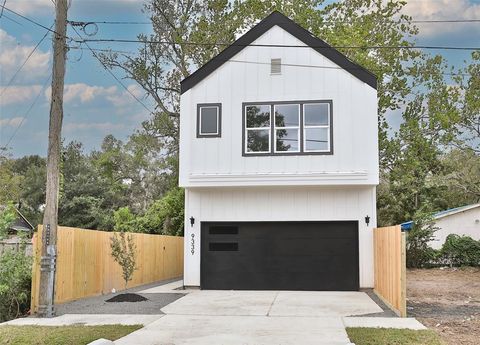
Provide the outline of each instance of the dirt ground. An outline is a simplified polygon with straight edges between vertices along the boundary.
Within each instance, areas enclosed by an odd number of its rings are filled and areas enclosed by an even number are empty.
[[[436,269],[407,270],[407,307],[408,315],[416,318],[430,328],[438,332],[444,341],[450,345],[472,345],[480,344],[480,268],[434,268]]]

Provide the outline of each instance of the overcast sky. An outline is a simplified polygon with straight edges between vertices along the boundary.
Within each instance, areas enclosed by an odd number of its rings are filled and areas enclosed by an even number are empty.
[[[5,89],[7,83],[37,43],[42,39],[46,31],[7,11],[5,11],[0,24],[0,146],[4,146],[15,133],[10,143],[11,153],[17,157],[29,154],[39,154],[45,157],[48,137],[49,90],[51,67],[51,36],[47,36],[16,77],[12,85]],[[126,139],[148,116],[148,112],[112,78],[92,56],[89,51],[71,50],[68,55],[68,60],[65,84],[65,115],[62,135],[66,141],[77,140],[83,142],[87,150],[98,148],[105,135],[112,134],[121,139]],[[142,0],[72,0],[68,20],[87,21],[149,21],[142,12]],[[408,0],[405,12],[417,19],[480,19],[480,0]],[[428,45],[480,46],[480,23],[460,24],[444,24],[419,24],[420,30],[417,44]],[[7,0],[5,6],[48,27],[53,24],[54,8],[51,0]],[[150,25],[99,25],[95,38],[120,38],[135,39],[138,33],[151,33]],[[437,51],[448,58],[449,62],[458,67],[469,57],[470,52],[454,51]],[[136,44],[112,43],[91,44],[96,48],[109,48],[135,52]],[[144,96],[140,87],[130,80],[124,80],[130,91],[140,98]],[[75,37],[75,33],[70,28],[67,35]],[[145,103],[153,108],[148,98]],[[36,98],[36,104],[27,112]]]

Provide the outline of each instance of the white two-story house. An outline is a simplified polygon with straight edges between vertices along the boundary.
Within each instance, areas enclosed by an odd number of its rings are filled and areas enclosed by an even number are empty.
[[[356,290],[373,286],[373,229],[376,225],[376,186],[379,182],[376,77],[280,13],[274,12],[181,83],[180,186],[185,188],[185,222],[184,285],[206,289],[299,290]]]

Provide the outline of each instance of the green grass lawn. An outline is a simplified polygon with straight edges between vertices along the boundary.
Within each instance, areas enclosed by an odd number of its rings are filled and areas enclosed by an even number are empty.
[[[115,340],[143,327],[139,325],[126,326],[120,325],[86,326],[77,325],[73,326],[63,326],[59,327],[47,326],[0,326],[0,345],[83,345],[100,338]]]
[[[351,341],[357,345],[443,345],[443,343],[435,332],[430,330],[421,330],[419,331],[403,329],[368,328],[347,328],[346,330]]]

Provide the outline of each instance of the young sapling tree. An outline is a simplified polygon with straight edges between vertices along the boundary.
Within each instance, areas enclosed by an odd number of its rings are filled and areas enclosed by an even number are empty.
[[[136,265],[136,257],[137,259],[136,246],[134,240],[131,234],[127,235],[124,231],[118,233],[114,233],[111,239],[111,254],[115,261],[121,266],[122,270],[122,275],[125,282],[125,288],[126,290],[129,281],[132,280],[134,272],[139,268]]]

